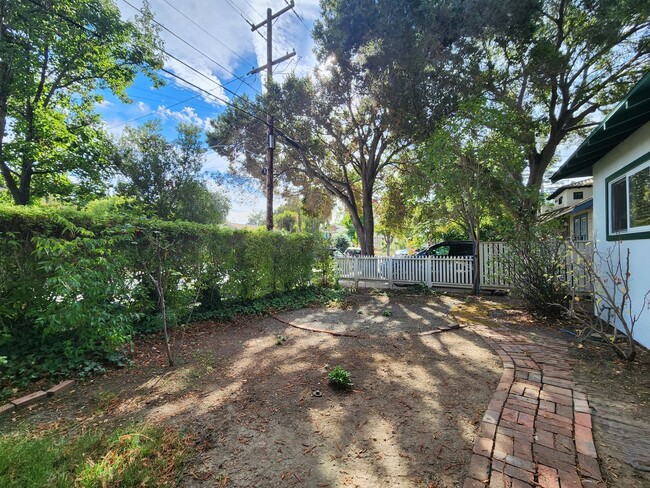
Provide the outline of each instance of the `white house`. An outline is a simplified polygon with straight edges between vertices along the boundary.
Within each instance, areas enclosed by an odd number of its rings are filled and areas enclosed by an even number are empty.
[[[570,237],[576,241],[593,241],[593,180],[590,178],[576,182],[567,184],[559,187],[546,198],[549,204],[542,206],[540,219],[543,221],[560,220],[566,228],[566,237]]]
[[[641,313],[644,308],[644,296],[650,288],[650,71],[641,80],[624,99],[591,133],[550,179],[554,182],[570,177],[593,176],[593,235],[596,242],[597,256],[604,265],[602,256],[619,245],[624,262],[628,248],[630,252],[630,279],[629,283],[632,313]],[[644,313],[636,324],[635,339],[646,347],[650,347],[650,311],[646,302]]]

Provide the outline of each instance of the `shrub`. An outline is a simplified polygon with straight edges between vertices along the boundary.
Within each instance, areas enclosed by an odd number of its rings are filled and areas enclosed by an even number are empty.
[[[526,308],[532,312],[551,318],[557,318],[561,313],[559,307],[553,304],[569,304],[569,287],[567,279],[567,246],[564,238],[551,227],[545,226],[539,226],[510,239],[507,259],[513,294],[522,299]]]
[[[155,283],[162,284],[168,321],[172,327],[190,319],[193,309],[227,318],[236,313],[237,304],[310,286],[314,259],[312,238],[302,234],[239,231],[217,226],[183,222],[164,222],[124,213],[87,212],[66,208],[0,206],[0,359],[0,378],[15,385],[41,376],[93,371],[100,368],[107,357],[121,357],[112,353],[127,347],[134,333],[159,329],[162,302]]]

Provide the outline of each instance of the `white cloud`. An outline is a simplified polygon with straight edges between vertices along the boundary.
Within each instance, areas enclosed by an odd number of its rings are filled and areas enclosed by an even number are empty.
[[[181,122],[194,124],[200,126],[204,131],[210,128],[210,118],[202,118],[198,115],[193,107],[187,106],[179,111],[173,111],[161,104],[155,112],[164,120],[172,119]]]
[[[277,12],[287,6],[284,0],[250,0],[246,2],[218,0],[150,0],[156,20],[171,30],[174,34],[163,29],[160,33],[167,51],[210,78],[210,81],[171,58],[166,61],[166,68],[206,90],[214,90],[214,94],[223,98],[227,98],[222,86],[228,82],[247,75],[252,68],[266,64],[266,43],[257,32],[252,32],[248,22],[258,23],[265,19],[267,7]],[[281,56],[292,49],[296,50],[297,56],[279,65],[274,66],[276,80],[281,80],[284,74],[292,72],[303,74],[309,73],[316,64],[309,30],[320,13],[319,0],[296,0],[295,13],[288,12],[279,17],[273,24],[274,58]],[[132,18],[136,12],[122,1],[118,0],[117,4],[124,17]],[[137,7],[141,7],[143,0],[128,0]],[[254,86],[257,82],[248,76],[246,82]],[[205,94],[204,98],[214,104],[215,100]],[[266,28],[261,27],[261,34],[266,36]]]

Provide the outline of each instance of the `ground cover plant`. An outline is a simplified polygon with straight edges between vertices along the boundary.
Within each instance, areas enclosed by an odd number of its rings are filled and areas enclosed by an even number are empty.
[[[349,372],[339,366],[335,366],[328,374],[328,379],[331,385],[336,388],[345,390],[351,388],[353,385],[351,375]]]

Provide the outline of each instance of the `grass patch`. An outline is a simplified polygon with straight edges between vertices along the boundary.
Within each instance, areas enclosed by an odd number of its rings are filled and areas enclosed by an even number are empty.
[[[40,487],[133,487],[137,486],[156,487],[176,486],[189,455],[187,443],[176,431],[157,427],[135,426],[129,429],[115,431],[108,435],[100,430],[89,431],[76,435],[68,434],[64,435],[57,431],[51,431],[43,435],[33,435],[24,433],[15,433],[0,436],[0,486],[7,488]]]

